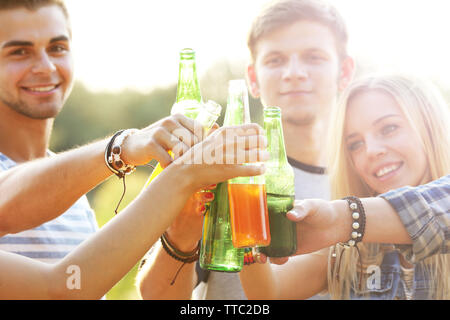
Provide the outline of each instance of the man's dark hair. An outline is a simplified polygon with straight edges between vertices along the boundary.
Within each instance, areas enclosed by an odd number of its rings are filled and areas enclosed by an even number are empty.
[[[23,8],[33,11],[37,10],[45,6],[55,5],[61,8],[66,18],[69,17],[67,8],[63,0],[0,0],[0,10]]]

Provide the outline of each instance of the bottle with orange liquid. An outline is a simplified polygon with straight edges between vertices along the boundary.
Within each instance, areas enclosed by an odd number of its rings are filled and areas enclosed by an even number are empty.
[[[268,214],[264,175],[252,177],[240,177],[228,180],[228,190],[233,241],[233,246],[237,248],[254,247],[261,247],[268,246],[271,242]],[[228,125],[238,125],[250,123],[250,118],[247,85],[244,80],[231,80],[229,86],[229,91],[227,109],[227,115],[229,118],[224,119]]]
[[[200,268],[207,270],[225,272],[229,273],[241,271],[244,261],[244,249],[234,248],[230,216],[228,181],[218,183],[216,189],[211,191],[214,193],[214,198],[207,209],[204,217],[202,238],[199,258]],[[233,108],[227,106],[223,125],[228,126],[233,125],[235,121],[233,120],[235,116]]]

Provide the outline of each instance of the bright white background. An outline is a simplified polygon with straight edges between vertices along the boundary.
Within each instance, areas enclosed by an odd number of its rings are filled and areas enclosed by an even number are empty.
[[[163,86],[177,82],[178,52],[182,47],[193,47],[197,52],[197,62],[200,75],[204,72],[218,59],[241,60],[247,58],[246,35],[251,20],[265,0],[126,0],[66,0],[71,16],[74,35],[73,45],[76,62],[76,77],[92,90],[117,90],[128,88],[144,91],[150,90],[155,86]],[[450,28],[447,0],[330,0],[346,19],[350,35],[350,52],[362,64],[374,70],[404,70],[431,78],[445,87],[450,88],[450,47],[448,35]]]

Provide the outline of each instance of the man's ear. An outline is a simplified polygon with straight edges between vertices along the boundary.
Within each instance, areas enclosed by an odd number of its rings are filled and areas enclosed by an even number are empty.
[[[342,91],[346,89],[353,79],[355,72],[355,63],[353,59],[349,56],[346,56],[341,63],[339,80],[338,85],[339,91]]]
[[[249,91],[253,98],[259,98],[260,96],[259,87],[257,81],[255,66],[253,64],[249,64],[247,68],[246,73],[246,79],[249,87]]]

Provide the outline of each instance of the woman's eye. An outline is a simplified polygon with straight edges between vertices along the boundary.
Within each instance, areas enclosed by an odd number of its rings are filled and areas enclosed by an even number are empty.
[[[356,142],[349,143],[348,146],[348,150],[352,152],[353,151],[355,151],[360,148],[363,144],[363,142],[361,141],[354,141]]]
[[[399,127],[396,125],[387,125],[383,127],[381,131],[383,135],[386,135],[396,130]]]

